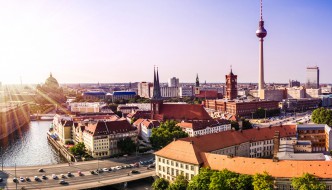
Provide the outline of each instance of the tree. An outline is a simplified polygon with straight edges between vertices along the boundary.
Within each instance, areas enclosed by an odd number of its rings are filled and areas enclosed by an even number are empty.
[[[153,190],[166,190],[168,188],[169,184],[169,183],[166,179],[160,178],[157,179],[157,181],[156,179],[152,185]]]
[[[226,169],[225,169],[221,171],[215,171],[212,175],[210,179],[211,179],[211,182],[209,186],[209,189],[219,189],[230,190],[234,189],[237,182],[237,180],[238,174],[237,174]]]
[[[75,145],[69,149],[71,153],[75,155],[76,156],[83,156],[85,153],[85,146],[83,142],[81,142]]]
[[[129,137],[127,137],[127,138],[119,140],[117,143],[118,148],[124,153],[129,154],[135,151],[136,147],[136,145],[133,140]]]
[[[249,175],[244,174],[240,174],[238,178],[237,177],[236,189],[239,190],[253,190],[253,184],[252,186],[253,178],[253,177]]]
[[[210,179],[214,171],[213,171],[208,168],[201,168],[199,174],[193,177],[191,181],[189,182],[187,190],[207,190],[209,189],[209,185],[211,181]]]
[[[332,126],[332,111],[330,109],[322,108],[317,108],[319,109],[315,109],[312,113],[312,120],[314,123],[321,124],[326,124],[330,126]]]
[[[273,177],[266,172],[263,172],[263,174],[255,174],[253,177],[253,181],[252,185],[254,186],[254,190],[273,190],[274,182],[274,181]]]
[[[239,123],[235,121],[231,121],[231,128],[235,130],[239,130]]]
[[[188,182],[183,175],[178,175],[173,183],[168,186],[167,190],[186,190],[188,185]]]
[[[182,130],[177,124],[175,121],[171,120],[172,121],[167,120],[166,122],[162,122],[158,128],[153,128],[152,130],[152,134],[150,138],[151,146],[152,144],[153,149],[158,150],[164,147],[175,139],[184,138],[184,137],[188,137],[188,134],[183,131]]]
[[[320,183],[314,175],[306,173],[305,173],[300,177],[296,177],[292,178],[291,183],[294,189],[299,190],[325,190],[326,188],[326,184],[322,183]]]

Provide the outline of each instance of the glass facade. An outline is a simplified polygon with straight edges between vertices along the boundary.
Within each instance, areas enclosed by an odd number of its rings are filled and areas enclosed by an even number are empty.
[[[319,67],[315,66],[316,67],[307,67],[306,72],[307,76],[306,83],[306,88],[318,89],[319,87]]]

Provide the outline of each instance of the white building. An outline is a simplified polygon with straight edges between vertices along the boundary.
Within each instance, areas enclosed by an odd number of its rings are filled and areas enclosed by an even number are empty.
[[[182,128],[190,137],[197,136],[205,135],[213,133],[216,133],[224,131],[231,130],[231,125],[229,121],[225,120],[213,120],[211,121],[202,121],[188,122],[184,122],[178,123],[178,126]]]
[[[106,104],[105,103],[97,102],[71,102],[73,103],[69,103],[70,110],[71,112],[80,113],[96,113],[101,112],[101,108],[106,106]]]
[[[287,99],[298,99],[305,98],[305,89],[302,87],[294,87],[292,88],[287,88]]]
[[[180,86],[179,79],[180,78],[173,77],[171,78],[169,78],[168,82],[168,86],[171,87],[179,87]]]
[[[85,128],[83,135],[84,143],[88,152],[91,156],[95,158],[108,157],[112,155],[120,153],[122,150],[118,149],[117,142],[122,139],[129,137],[134,141],[136,141],[137,135],[137,129],[133,127],[125,120],[118,120],[116,121],[100,121],[88,124]]]
[[[161,95],[161,96],[166,98],[179,97],[179,87],[160,87]]]
[[[183,86],[179,88],[179,96],[182,97],[192,97],[194,95],[193,88],[194,87],[188,86],[190,87],[186,86]]]
[[[71,130],[72,132],[73,121],[71,117],[62,116],[58,115],[55,115],[52,122],[54,133],[64,145],[66,141],[72,141],[72,137]]]
[[[144,141],[149,142],[149,138],[151,137],[152,133],[152,129],[155,128],[159,127],[160,123],[160,122],[156,120],[146,119],[139,119],[133,123],[133,126],[137,128],[138,132],[138,134]]]

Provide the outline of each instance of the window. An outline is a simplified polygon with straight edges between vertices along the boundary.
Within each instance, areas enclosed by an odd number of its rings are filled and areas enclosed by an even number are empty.
[[[191,170],[194,171],[194,166],[191,166]]]

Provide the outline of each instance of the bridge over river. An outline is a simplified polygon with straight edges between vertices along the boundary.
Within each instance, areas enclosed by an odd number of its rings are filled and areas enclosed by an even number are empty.
[[[139,167],[122,169],[115,171],[103,172],[98,175],[89,172],[98,168],[109,168],[111,167],[125,165],[133,162],[139,160],[139,158],[132,158],[124,159],[124,158],[117,161],[113,160],[99,160],[80,162],[69,165],[70,164],[61,164],[42,166],[17,167],[15,171],[15,167],[5,167],[3,172],[0,172],[0,176],[4,181],[0,183],[0,187],[7,189],[20,189],[23,187],[26,189],[83,189],[99,187],[122,183],[155,176],[155,170],[150,170],[143,166]],[[31,181],[27,181],[15,183],[12,181],[15,176],[15,172],[19,181],[19,177],[29,177]],[[59,184],[61,173],[67,176],[63,179],[69,184],[63,185]],[[59,178],[55,180],[52,178],[52,174],[56,174]],[[33,176],[38,176],[41,181],[35,181]],[[69,171],[74,175],[68,178],[67,174]],[[133,170],[138,170],[137,174],[130,173]],[[47,179],[41,179],[42,175],[46,175]],[[81,171],[83,175],[79,176],[77,171]],[[37,171],[42,167],[44,172]]]

